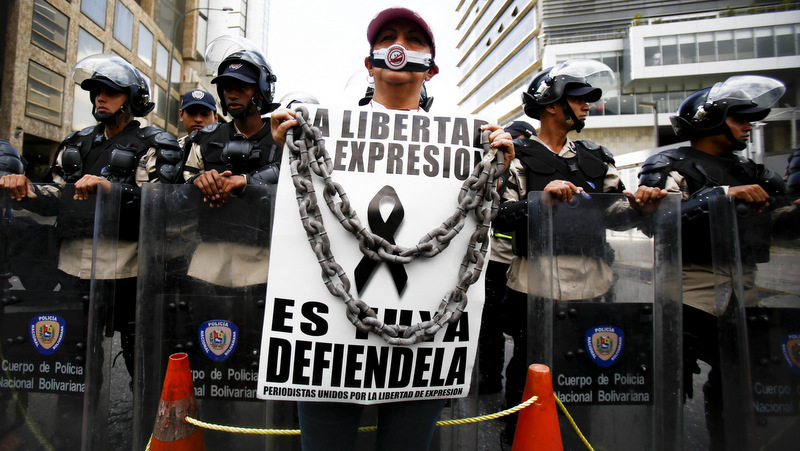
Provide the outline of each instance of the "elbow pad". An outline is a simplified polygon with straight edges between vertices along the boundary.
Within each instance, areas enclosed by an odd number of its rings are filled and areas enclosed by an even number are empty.
[[[707,188],[704,188],[695,193],[692,197],[681,205],[681,219],[684,224],[708,212],[708,202],[711,197],[724,195],[724,189],[721,187],[711,187]]]
[[[272,163],[250,174],[248,178],[248,184],[257,185],[273,185],[277,184],[279,176],[279,168],[277,163]]]

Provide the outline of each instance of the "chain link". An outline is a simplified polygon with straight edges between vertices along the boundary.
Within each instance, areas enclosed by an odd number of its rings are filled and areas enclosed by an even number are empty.
[[[409,345],[432,339],[445,324],[457,322],[467,305],[467,288],[478,280],[483,267],[487,249],[490,223],[497,213],[499,198],[496,188],[496,179],[503,171],[503,157],[489,143],[489,130],[482,132],[481,143],[484,151],[483,158],[463,184],[457,198],[456,211],[438,227],[429,232],[413,247],[405,247],[393,244],[366,229],[353,208],[343,187],[332,179],[332,163],[319,129],[308,122],[308,109],[298,105],[296,115],[299,126],[289,130],[285,139],[290,151],[290,169],[302,223],[320,266],[322,279],[329,292],[345,301],[347,319],[360,331],[376,333],[391,345]],[[386,263],[409,264],[419,257],[431,258],[441,253],[463,228],[468,214],[473,211],[477,222],[462,260],[456,285],[443,296],[436,313],[430,320],[411,325],[385,324],[365,302],[352,296],[350,279],[333,256],[314,188],[311,172],[324,181],[323,198],[329,209],[343,227],[358,239],[360,252],[369,259]],[[295,140],[294,133],[300,134]]]

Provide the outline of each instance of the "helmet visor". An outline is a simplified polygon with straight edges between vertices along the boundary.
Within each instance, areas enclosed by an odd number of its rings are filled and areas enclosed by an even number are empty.
[[[93,78],[104,78],[121,88],[133,86],[144,88],[149,92],[149,86],[139,71],[129,63],[118,56],[110,54],[97,54],[84,58],[75,65],[71,72],[71,77],[75,83],[77,83],[84,87],[84,82]],[[90,86],[95,83],[87,83],[86,86]],[[103,79],[103,83],[108,84]]]
[[[553,67],[549,75],[552,78],[562,75],[573,77],[577,79],[584,79],[586,84],[594,88],[599,88],[602,90],[606,90],[614,88],[616,84],[616,78],[612,70],[605,64],[596,60],[595,59],[570,59]]]
[[[724,82],[715,84],[709,92],[706,102],[713,103],[724,99],[733,101],[748,102],[752,102],[758,108],[763,109],[772,107],[786,91],[784,84],[777,80],[769,77],[749,75],[731,77]]]
[[[204,56],[206,68],[206,75],[217,76],[217,72],[223,60],[234,53],[246,51],[252,58],[254,63],[261,66],[269,67],[261,51],[255,43],[243,37],[230,35],[223,35],[213,40],[207,47]]]

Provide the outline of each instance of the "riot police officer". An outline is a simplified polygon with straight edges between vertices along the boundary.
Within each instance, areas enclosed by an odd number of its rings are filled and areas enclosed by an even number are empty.
[[[110,53],[90,56],[78,62],[72,71],[72,79],[90,94],[92,113],[98,124],[70,134],[59,146],[56,158],[48,173],[57,186],[74,185],[73,198],[62,197],[60,191],[35,188],[24,175],[8,175],[0,179],[0,187],[8,192],[12,199],[33,201],[37,198],[59,198],[62,205],[55,232],[61,239],[58,264],[60,270],[74,277],[80,290],[88,292],[92,272],[93,224],[94,205],[84,201],[100,187],[110,187],[111,182],[119,184],[123,192],[119,236],[116,249],[98,249],[94,277],[98,279],[116,279],[113,329],[121,332],[122,353],[129,373],[133,376],[138,226],[141,185],[148,182],[171,182],[177,177],[180,152],[175,137],[154,126],[142,127],[134,118],[146,116],[156,106],[150,99],[149,87],[142,74],[128,62]]]
[[[184,94],[179,109],[179,119],[183,126],[187,134],[191,133],[196,130],[200,130],[207,125],[218,121],[216,101],[211,93],[201,90],[193,90]],[[188,134],[178,140],[180,146],[183,147]]]
[[[199,188],[210,206],[221,206],[233,190],[243,189],[248,185],[269,185],[277,183],[281,151],[273,142],[268,121],[262,120],[261,116],[270,112],[280,104],[273,102],[276,77],[266,59],[257,50],[239,50],[230,54],[220,62],[217,76],[210,82],[217,85],[223,115],[230,113],[234,121],[227,123],[213,123],[191,134],[187,140],[188,155],[184,170],[185,179]]]
[[[722,418],[722,386],[715,302],[715,281],[710,243],[710,227],[707,215],[709,197],[728,195],[757,213],[769,206],[771,196],[786,194],[786,188],[780,175],[755,162],[734,153],[746,149],[752,122],[764,119],[785,90],[783,83],[768,77],[747,75],[731,77],[726,81],[693,93],[682,102],[675,116],[670,117],[676,135],[689,140],[692,145],[664,151],[647,159],[641,168],[639,185],[666,189],[682,195],[682,226],[684,357],[684,384],[688,396],[692,396],[692,371],[699,373],[698,359],[710,364],[709,378],[704,387],[707,428],[711,437],[712,449],[726,449]],[[754,288],[756,264],[769,258],[770,215],[745,214],[738,218],[742,250],[742,268],[745,291],[745,305],[752,306],[758,302]],[[757,261],[747,256],[756,256]]]
[[[608,293],[613,281],[613,275],[603,255],[584,252],[590,247],[594,250],[604,250],[605,227],[586,228],[584,237],[570,241],[581,248],[572,248],[568,243],[555,250],[558,257],[555,263],[559,274],[570,274],[571,280],[559,280],[559,290],[550,291],[549,274],[529,280],[528,266],[544,270],[545,265],[527,259],[527,192],[544,191],[551,198],[560,202],[571,202],[574,196],[586,193],[625,193],[635,208],[643,208],[667,193],[657,189],[640,189],[634,194],[625,191],[614,164],[613,156],[606,148],[587,140],[572,141],[567,135],[572,131],[580,132],[584,127],[591,103],[601,100],[603,90],[596,85],[613,83],[614,73],[603,63],[586,59],[573,59],[542,71],[535,76],[522,96],[525,115],[541,121],[539,136],[514,140],[516,157],[510,164],[507,188],[502,195],[502,205],[493,225],[494,230],[513,235],[512,246],[514,254],[508,274],[508,291],[503,302],[504,323],[508,334],[514,339],[513,355],[506,369],[506,403],[510,408],[521,402],[526,377],[527,361],[527,294],[532,293],[545,298],[553,296],[559,301],[600,299]],[[511,417],[501,440],[507,444],[512,443],[517,419]],[[590,221],[587,216],[593,212],[582,209],[580,221]],[[577,221],[578,217],[561,219],[567,221]],[[595,211],[598,222],[602,217],[599,211]]]
[[[788,193],[795,196],[800,195],[800,146],[795,148],[792,154],[789,158],[789,164],[786,173],[786,177]]]

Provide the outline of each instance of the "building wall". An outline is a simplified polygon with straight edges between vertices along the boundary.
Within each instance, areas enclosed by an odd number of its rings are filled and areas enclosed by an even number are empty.
[[[37,164],[50,164],[59,142],[75,129],[74,121],[93,121],[87,110],[91,109],[87,92],[77,89],[69,74],[79,58],[79,35],[82,29],[98,41],[103,53],[116,53],[139,69],[149,80],[151,99],[158,104],[155,111],[139,121],[164,128],[166,89],[171,88],[170,116],[177,122],[177,109],[181,93],[198,88],[217,93],[204,75],[203,52],[207,43],[222,34],[246,35],[247,27],[254,30],[252,40],[266,48],[268,1],[240,0],[185,0],[182,6],[179,0],[173,23],[177,22],[177,27],[162,31],[155,18],[159,10],[165,6],[157,0],[98,0],[101,7],[105,1],[105,26],[99,25],[81,11],[81,5],[90,1],[41,0],[49,13],[51,8],[58,17],[67,16],[66,51],[62,58],[32,43],[33,19],[36,0],[5,0],[4,35],[2,81],[0,96],[0,137],[7,139]],[[58,86],[62,91],[58,124],[25,114],[31,61],[64,79]],[[123,5],[132,15],[132,26],[130,49],[114,37],[116,5]],[[168,68],[171,64],[169,55],[173,30],[183,31],[182,45],[174,49],[175,66],[169,83],[165,74],[159,75],[156,68],[160,55]],[[151,49],[143,40],[143,58],[139,55],[140,25],[153,34]],[[185,132],[174,122],[167,127],[169,131],[179,136]],[[186,14],[180,23],[179,14],[200,7],[213,8],[200,14],[197,10]],[[246,25],[249,11],[254,13],[253,25]],[[228,6],[237,12],[213,11]],[[45,34],[51,31],[44,27]],[[43,27],[36,26],[41,33]]]

